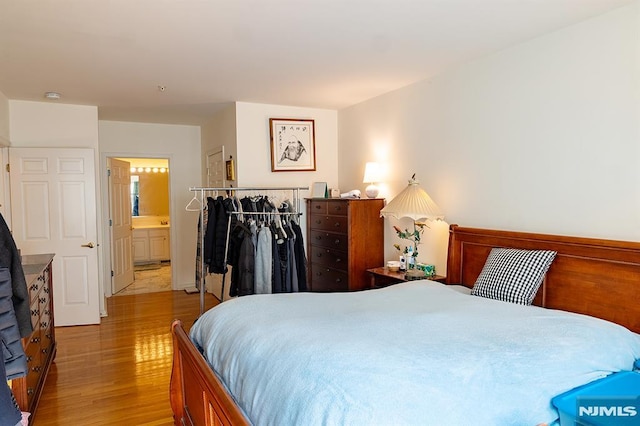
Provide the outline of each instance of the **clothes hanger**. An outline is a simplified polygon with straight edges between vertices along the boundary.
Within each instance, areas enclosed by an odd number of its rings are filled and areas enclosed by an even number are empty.
[[[200,201],[195,194],[192,199],[190,201],[185,207],[185,210],[188,211],[198,211],[198,213],[201,209],[202,205]],[[197,209],[196,207],[195,209],[192,205],[195,201],[198,205]]]

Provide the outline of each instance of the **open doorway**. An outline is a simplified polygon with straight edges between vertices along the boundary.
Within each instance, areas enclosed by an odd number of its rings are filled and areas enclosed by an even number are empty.
[[[137,294],[171,290],[171,270],[170,231],[171,223],[169,203],[170,174],[168,158],[158,158],[116,157],[110,159],[109,208],[112,225],[111,232],[112,295]]]

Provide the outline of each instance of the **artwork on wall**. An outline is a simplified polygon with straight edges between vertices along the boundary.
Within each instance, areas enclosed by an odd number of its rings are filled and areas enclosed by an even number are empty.
[[[231,157],[230,159],[226,161],[226,180],[233,181],[235,181],[234,161]]]
[[[315,150],[315,143],[314,120],[310,119],[295,119],[269,118],[270,127],[271,159],[272,172],[291,171],[316,171]]]

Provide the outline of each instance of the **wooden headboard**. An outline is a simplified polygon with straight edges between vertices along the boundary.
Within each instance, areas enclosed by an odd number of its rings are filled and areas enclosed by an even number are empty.
[[[556,250],[558,254],[547,273],[545,279],[534,300],[535,305],[585,314],[614,322],[640,333],[640,243],[575,237],[470,228],[451,225],[450,230],[447,269],[447,284],[461,284],[472,287],[481,271],[492,247]]]

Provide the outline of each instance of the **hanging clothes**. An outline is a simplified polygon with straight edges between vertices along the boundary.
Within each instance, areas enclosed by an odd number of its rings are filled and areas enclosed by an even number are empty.
[[[295,221],[291,221],[290,225],[296,237],[295,240],[294,250],[298,282],[298,291],[308,291],[307,282],[307,261],[305,253],[303,237],[301,227]]]
[[[256,250],[255,267],[255,294],[267,294],[272,293],[273,267],[273,261],[272,236],[271,229],[267,226],[262,225],[259,230],[258,234]]]
[[[231,276],[231,282],[229,290],[230,297],[254,294],[254,287],[255,251],[250,228],[243,222],[238,222],[230,234],[229,245],[229,263],[232,267]]]
[[[0,425],[18,425],[22,418],[21,412],[16,403],[11,390],[6,380],[0,380]],[[0,350],[0,377],[4,377],[6,375],[5,366],[4,350]]]
[[[33,331],[31,322],[30,301],[29,295],[19,253],[9,229],[4,219],[0,213],[0,339],[2,348],[0,358],[0,388],[0,424],[16,425],[21,421],[22,415],[18,408],[10,388],[8,387],[7,380],[25,376],[27,372],[27,361],[22,344],[21,337],[28,337]]]
[[[200,290],[200,285],[202,281],[203,274],[206,274],[206,264],[204,263],[203,252],[203,248],[204,248],[202,244],[204,232],[207,227],[208,219],[208,210],[203,209],[203,214],[198,216],[197,240],[196,247],[196,258],[195,281],[195,285],[198,290]]]
[[[23,338],[29,336],[33,331],[31,321],[30,304],[30,300],[20,256],[19,252],[9,229],[2,215],[0,213],[0,267],[7,267],[11,276],[11,280],[12,300],[20,334]]]

